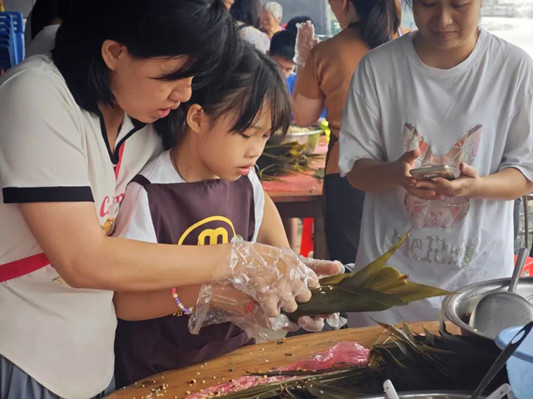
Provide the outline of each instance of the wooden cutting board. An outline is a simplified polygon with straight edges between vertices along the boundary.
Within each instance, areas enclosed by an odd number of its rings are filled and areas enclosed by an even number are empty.
[[[378,326],[355,329],[347,329],[302,335],[241,348],[235,351],[204,363],[185,368],[161,373],[141,380],[106,397],[108,399],[153,399],[160,398],[164,399],[183,398],[190,393],[194,393],[211,386],[219,384],[244,375],[248,372],[265,372],[275,368],[288,366],[313,354],[330,348],[340,341],[355,341],[369,348],[387,335],[382,328]],[[424,327],[432,332],[438,331],[438,322],[409,323],[410,328],[415,332],[422,332]],[[449,324],[447,329],[454,334],[459,334],[459,330],[456,326]],[[192,380],[196,380],[194,384],[190,384]]]

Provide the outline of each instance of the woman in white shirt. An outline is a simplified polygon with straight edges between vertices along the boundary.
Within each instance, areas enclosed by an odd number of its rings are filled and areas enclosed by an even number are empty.
[[[317,276],[292,253],[260,244],[238,243],[200,247],[156,244],[111,237],[126,185],[148,162],[162,151],[161,141],[152,124],[190,98],[192,84],[208,84],[213,79],[225,79],[241,49],[234,23],[221,0],[76,0],[58,31],[52,56],[34,56],[9,71],[0,80],[0,184],[2,188],[0,199],[0,338],[0,398],[90,398],[113,390],[113,344],[116,320],[112,299],[114,291],[169,289],[169,301],[176,301],[169,288],[211,282],[250,281],[251,287],[269,287],[251,294],[267,315],[276,315],[282,307],[289,311],[296,310],[296,300],[305,300],[311,296],[306,283],[317,284]]]
[[[340,134],[340,169],[354,186],[367,192],[363,213],[362,231],[356,263],[359,267],[383,253],[403,234],[411,229],[410,237],[389,263],[419,282],[450,290],[478,281],[510,276],[513,262],[513,200],[533,190],[533,62],[524,51],[479,28],[481,0],[412,0],[413,13],[418,30],[373,50],[359,63],[349,91]],[[388,322],[436,320],[439,314],[441,299],[431,299],[372,315],[375,319]],[[439,177],[417,180],[410,175],[410,169],[442,164],[448,165],[455,175],[455,181]],[[351,317],[352,326],[372,323],[367,315],[357,314]]]

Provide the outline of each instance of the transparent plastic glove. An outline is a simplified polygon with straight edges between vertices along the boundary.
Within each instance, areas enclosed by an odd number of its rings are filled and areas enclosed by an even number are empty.
[[[319,42],[319,39],[315,37],[315,31],[314,26],[311,21],[307,21],[296,25],[298,30],[296,39],[295,54],[293,61],[299,66],[304,67],[311,51]]]
[[[282,309],[289,313],[295,311],[297,307],[297,302],[307,302],[311,296],[310,288],[318,287],[318,275],[310,268],[290,249],[274,247],[262,244],[245,242],[235,240],[232,244],[232,250],[229,267],[230,271],[225,282],[232,284],[236,288],[256,301],[268,317],[274,317],[280,314]]]
[[[325,260],[303,257],[302,255],[300,258],[305,265],[311,269],[317,274],[319,278],[322,278],[344,273],[345,269],[344,265],[338,261]]]
[[[263,310],[261,306],[250,297],[237,290],[232,285],[205,284],[201,288],[196,305],[193,312],[189,318],[189,331],[193,334],[199,334],[201,328],[209,325],[230,322],[234,324],[246,332],[249,337],[253,338],[257,341],[267,341],[271,339],[274,331],[274,336],[279,335],[279,331],[286,329],[290,324],[288,317],[284,314],[280,314],[275,317],[268,317]]]
[[[312,317],[313,316],[303,316],[298,318],[297,323],[292,323],[286,328],[290,331],[295,331],[301,328],[310,332],[317,332],[322,330],[326,321],[332,327],[337,329],[346,324],[341,322],[341,318],[339,313],[334,313],[328,315]],[[310,268],[314,270],[317,275],[321,278],[344,273],[345,269],[341,262],[337,261],[323,260],[318,259],[301,257],[302,261]]]

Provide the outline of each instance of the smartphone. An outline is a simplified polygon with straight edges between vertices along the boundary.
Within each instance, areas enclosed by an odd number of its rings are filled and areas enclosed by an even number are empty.
[[[449,165],[436,165],[432,166],[425,167],[412,169],[411,168],[410,173],[415,179],[422,180],[426,180],[437,177],[441,177],[446,179],[451,180],[455,179],[455,176]]]

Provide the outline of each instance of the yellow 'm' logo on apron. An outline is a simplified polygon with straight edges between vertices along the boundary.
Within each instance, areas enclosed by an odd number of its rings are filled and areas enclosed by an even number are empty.
[[[178,245],[182,245],[190,235],[192,239],[197,234],[197,245],[201,246],[206,245],[225,244],[230,242],[230,241],[236,234],[234,226],[231,220],[225,217],[219,216],[211,216],[200,221],[192,225],[183,233],[178,242]],[[224,226],[219,226],[221,221]],[[213,226],[216,221],[217,227]]]

